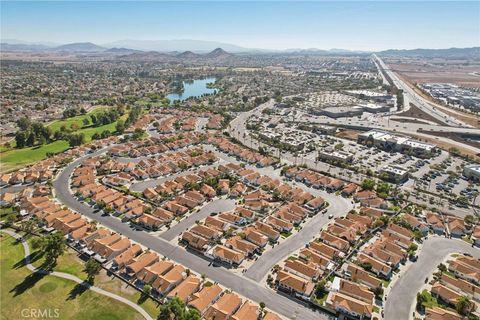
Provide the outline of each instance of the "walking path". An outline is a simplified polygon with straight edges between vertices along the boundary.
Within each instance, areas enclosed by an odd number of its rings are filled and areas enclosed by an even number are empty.
[[[25,265],[31,272],[50,275],[73,281],[95,292],[103,295],[128,305],[133,308],[143,316],[147,320],[154,320],[143,308],[131,301],[125,298],[91,285],[77,277],[68,273],[52,271],[52,272],[37,268],[30,263],[30,249],[28,243],[22,238],[21,242],[23,246],[25,254]],[[2,230],[0,231],[8,234],[16,239],[21,239],[21,236],[16,233],[12,231],[6,230]]]

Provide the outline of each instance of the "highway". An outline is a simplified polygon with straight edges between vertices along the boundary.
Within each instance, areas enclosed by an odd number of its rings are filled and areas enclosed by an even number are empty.
[[[392,80],[397,88],[402,89],[404,94],[404,105],[411,103],[415,104],[418,108],[434,117],[439,121],[449,126],[454,126],[461,127],[465,128],[470,126],[463,122],[453,117],[442,112],[432,105],[427,101],[419,95],[409,86],[405,83],[383,62],[378,56],[374,54],[373,56],[376,60],[380,66],[388,75]]]
[[[162,255],[200,274],[204,274],[209,278],[255,302],[264,302],[268,308],[290,319],[312,320],[329,318],[328,314],[311,309],[294,299],[278,294],[271,289],[245,277],[228,271],[224,267],[216,266],[203,256],[187,252],[181,247],[141,230],[136,230],[128,224],[115,217],[109,216],[104,216],[94,213],[92,208],[77,200],[73,195],[69,187],[69,180],[73,170],[89,157],[102,154],[107,151],[107,147],[93,153],[79,158],[65,167],[53,182],[54,195],[59,202],[71,209],[89,218],[97,221],[101,224]]]
[[[407,268],[401,271],[401,276],[395,281],[388,294],[385,307],[385,319],[400,319],[404,320],[411,319],[414,311],[416,300],[416,294],[421,290],[424,285],[424,280],[432,274],[438,265],[451,253],[460,253],[467,252],[471,254],[476,258],[480,258],[480,250],[459,239],[448,239],[443,237],[431,236],[424,243],[419,252],[418,260]]]

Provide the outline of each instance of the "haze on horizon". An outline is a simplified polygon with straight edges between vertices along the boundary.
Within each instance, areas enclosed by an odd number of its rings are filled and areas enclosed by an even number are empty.
[[[451,2],[440,1],[410,2],[383,1],[369,2],[358,1],[350,2],[294,2],[290,1],[274,2],[209,2],[197,1],[151,2],[105,1],[93,2],[1,1],[1,39],[14,39],[37,43],[44,42],[60,44],[76,42],[92,42],[100,45],[126,39],[145,40],[191,39],[223,42],[247,48],[275,49],[306,48],[328,49],[337,48],[354,50],[377,51],[388,49],[471,47],[480,46],[480,3],[475,1]]]

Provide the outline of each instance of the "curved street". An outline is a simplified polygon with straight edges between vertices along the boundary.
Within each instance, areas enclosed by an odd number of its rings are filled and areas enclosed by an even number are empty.
[[[416,296],[424,285],[424,280],[432,274],[439,263],[440,263],[450,254],[458,252],[461,253],[466,252],[477,258],[480,258],[480,250],[461,240],[457,239],[450,239],[437,236],[430,236],[424,243],[419,253],[417,262],[411,264],[409,268],[401,271],[401,277],[396,280],[391,289],[388,295],[385,307],[385,319],[398,319],[405,320],[410,319],[414,311]]]
[[[145,246],[174,261],[183,265],[199,274],[204,274],[209,278],[253,301],[262,302],[270,309],[290,319],[308,320],[329,319],[328,314],[310,308],[297,300],[278,294],[274,291],[248,278],[230,272],[224,268],[212,265],[210,260],[202,256],[187,252],[182,248],[163,239],[141,230],[136,230],[116,217],[97,215],[92,208],[77,200],[73,195],[69,187],[70,177],[76,167],[80,165],[87,158],[104,153],[109,148],[105,148],[84,156],[66,166],[52,183],[56,199],[69,208],[86,216],[115,231],[120,234],[128,237],[132,240]]]
[[[26,268],[35,273],[39,273],[54,276],[76,282],[77,283],[95,292],[113,299],[123,303],[133,308],[142,315],[145,319],[150,320],[154,320],[145,310],[135,303],[125,298],[91,285],[77,277],[71,274],[67,273],[54,271],[50,272],[42,269],[37,268],[30,263],[30,249],[28,244],[23,238],[21,242],[24,249],[25,260],[25,264]],[[16,233],[12,231],[6,230],[0,230],[3,232],[17,239],[22,237]]]

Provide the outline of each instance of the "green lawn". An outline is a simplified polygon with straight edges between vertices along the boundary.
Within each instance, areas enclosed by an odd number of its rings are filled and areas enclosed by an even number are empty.
[[[141,299],[141,294],[135,289],[126,285],[124,282],[114,277],[109,275],[103,269],[96,277],[94,285],[103,289],[121,296],[130,300],[140,305],[154,318],[158,315],[159,311],[157,304],[154,300],[150,299],[145,300]],[[57,264],[54,268],[55,271],[63,272],[72,274],[83,280],[84,280],[88,277],[84,271],[84,263],[73,249],[68,249],[63,255],[58,258]],[[37,267],[41,266],[44,260],[43,257],[36,259],[34,254],[32,260],[32,264]],[[32,243],[33,237],[28,238],[29,245]],[[35,252],[31,249],[33,254]]]
[[[3,148],[0,154],[0,172],[7,172],[15,170],[47,158],[47,153],[59,153],[68,150],[69,146],[68,141],[60,140],[45,145],[30,147],[19,149],[12,148],[8,149]],[[91,141],[91,137],[96,133],[100,133],[107,130],[113,133],[116,131],[116,122],[98,127],[88,127],[82,128],[83,124],[83,118],[87,117],[92,114],[97,113],[105,109],[106,108],[97,108],[86,115],[74,117],[69,119],[57,121],[49,125],[53,131],[59,130],[62,125],[66,123],[80,123],[80,129],[76,130],[75,133],[85,133],[85,140],[87,143]],[[125,121],[128,116],[126,114],[120,118]]]
[[[12,213],[13,213],[13,208],[11,207],[1,207],[0,210],[0,218],[4,218],[3,217],[8,215]]]
[[[79,320],[102,319],[106,320],[127,319],[144,319],[134,309],[114,300],[85,289],[71,281],[47,275],[34,274],[22,265],[24,255],[23,246],[16,243],[12,237],[1,234],[0,256],[1,304],[1,319],[21,319],[23,309],[33,310],[37,309],[50,311],[52,315],[57,309],[59,314],[58,319],[74,319]]]
[[[73,124],[77,124],[78,128],[82,128],[84,127],[83,120],[87,119],[89,122],[88,126],[92,124],[90,116],[104,111],[108,109],[110,107],[97,107],[86,114],[77,116],[62,120],[54,121],[47,126],[52,129],[52,132],[58,131],[64,124],[67,128],[71,128]]]
[[[46,154],[50,152],[54,153],[66,151],[69,147],[68,142],[60,140],[38,147],[30,147],[19,149],[13,149],[0,153],[1,171],[4,172],[9,171],[23,167],[31,163],[37,162],[46,158],[47,158]]]
[[[82,270],[84,270],[84,266],[80,259],[78,258],[76,253],[72,250],[68,249],[63,255],[58,258],[57,264],[54,268],[55,271],[63,272],[68,273],[74,275],[83,280],[87,279],[86,273]],[[40,267],[44,261],[44,258],[39,255],[31,248],[32,255],[32,259],[31,263],[36,267]],[[35,237],[31,236],[27,240],[31,247],[31,244],[34,238]]]
[[[437,299],[433,297],[429,291],[425,290],[423,290],[422,293],[427,297],[427,301],[422,304],[425,308],[430,308],[438,306],[438,304]]]

